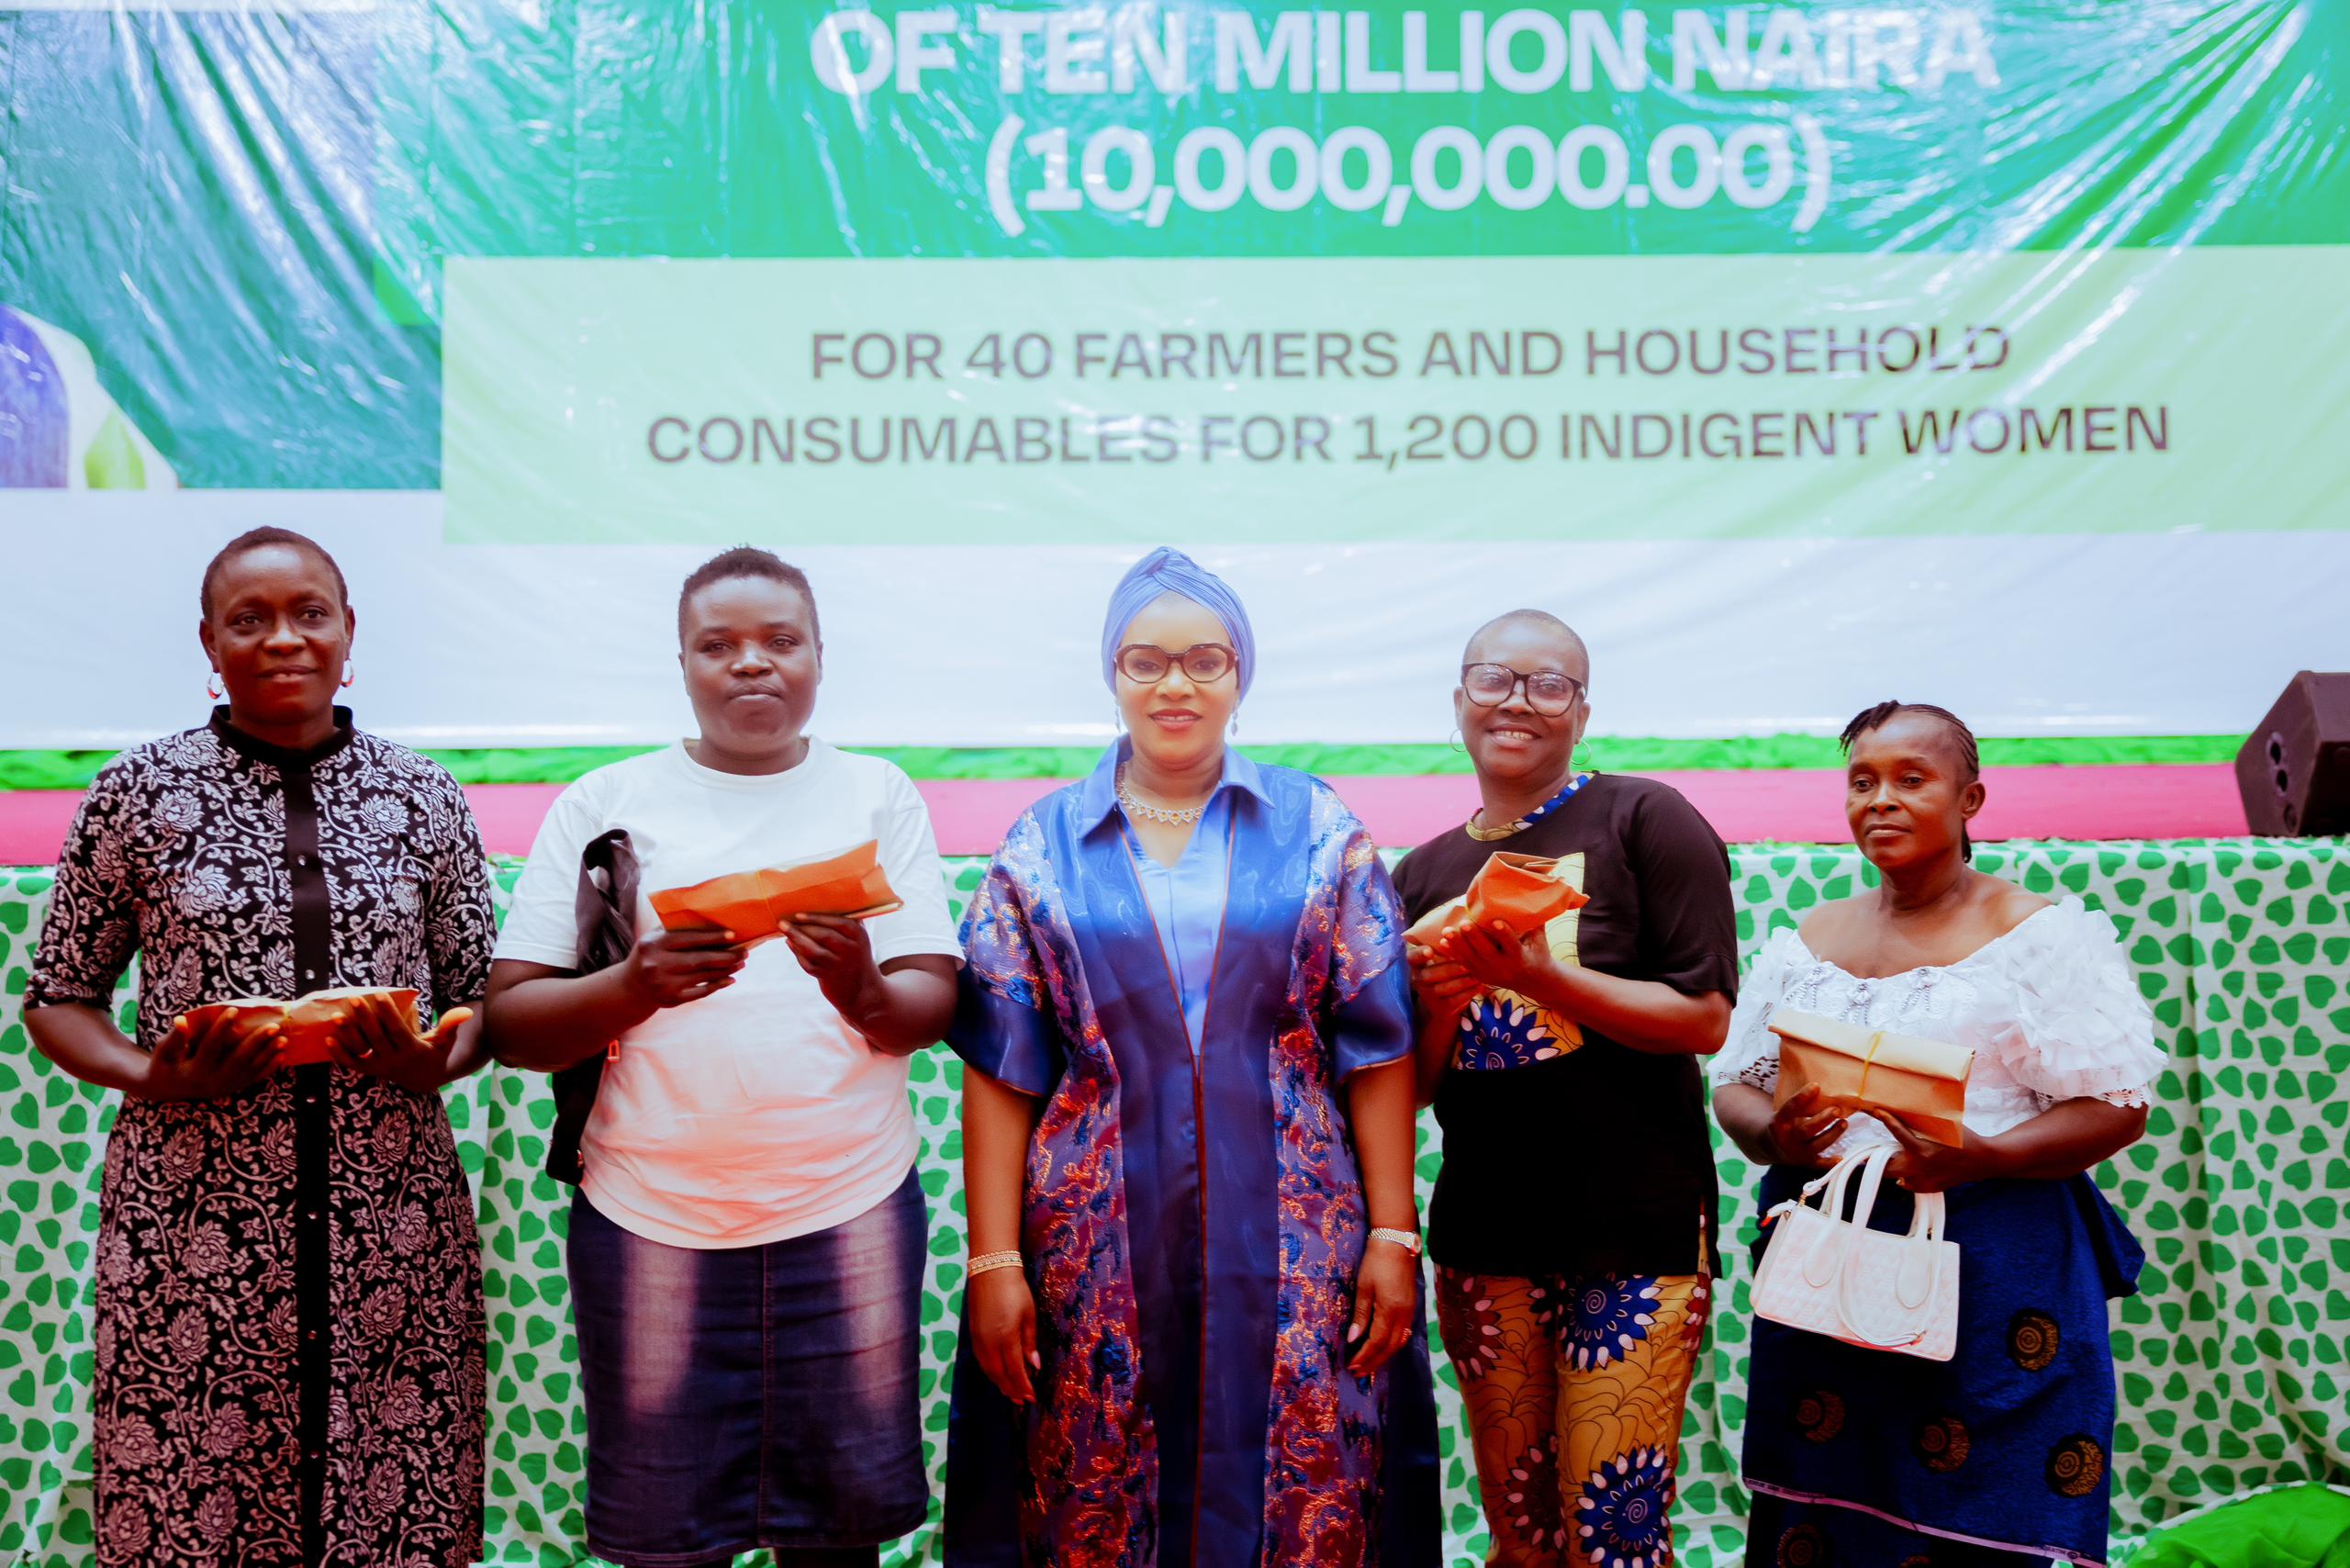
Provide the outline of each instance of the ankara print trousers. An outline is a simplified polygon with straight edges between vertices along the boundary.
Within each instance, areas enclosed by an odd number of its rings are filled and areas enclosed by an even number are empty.
[[[1499,1568],[1658,1568],[1672,1561],[1671,1513],[1683,1417],[1708,1314],[1710,1282],[1707,1275],[1516,1278],[1475,1274],[1440,1267],[1436,1271],[1439,1328],[1467,1407],[1483,1502],[1492,1544],[1486,1562]]]

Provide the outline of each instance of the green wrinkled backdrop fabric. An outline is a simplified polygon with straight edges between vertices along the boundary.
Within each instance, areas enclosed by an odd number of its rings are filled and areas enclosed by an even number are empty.
[[[2132,1558],[2132,1568],[2350,1568],[2350,1494],[2309,1483],[2233,1499],[2165,1528]]]
[[[2116,1538],[2124,1546],[2166,1518],[2241,1490],[2299,1480],[2350,1482],[2350,855],[2338,841],[1986,846],[1978,863],[2049,894],[2076,893],[2115,916],[2170,1055],[2146,1137],[2100,1173],[2150,1252],[2142,1294],[2119,1305],[2113,1331],[2123,1400],[2114,1449]],[[30,1049],[18,1012],[50,873],[0,870],[0,1562],[60,1568],[88,1562],[93,1529],[86,1407],[92,1353],[85,1302],[108,1098],[52,1070]],[[453,1088],[449,1107],[479,1199],[491,1313],[489,1561],[552,1565],[579,1562],[581,1428],[556,1190],[538,1173],[553,1109],[541,1077],[497,1070]],[[1740,1245],[1685,1428],[1680,1541],[1688,1564],[1736,1562],[1746,1501],[1735,1477],[1748,1341],[1746,1253]],[[934,1051],[914,1058],[912,1089],[934,1228],[923,1301],[925,1434],[934,1465],[944,1456],[944,1369],[950,1361],[963,1257],[956,1064]],[[1748,847],[1732,851],[1742,957],[1807,908],[1861,886],[1866,873],[1854,850]],[[1484,1541],[1447,1372],[1441,1375],[1449,1558],[1481,1562]],[[1727,1216],[1744,1241],[1752,1170],[1726,1146],[1720,1155]],[[890,1562],[933,1560],[927,1530],[890,1551]],[[958,905],[981,863],[957,859],[948,868]],[[1438,1164],[1431,1127],[1423,1124],[1422,1180]]]

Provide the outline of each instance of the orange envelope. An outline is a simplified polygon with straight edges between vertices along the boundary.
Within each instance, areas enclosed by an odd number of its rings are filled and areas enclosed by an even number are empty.
[[[1556,858],[1498,851],[1492,854],[1463,896],[1427,913],[1406,932],[1406,941],[1424,946],[1431,946],[1441,934],[1462,924],[1499,920],[1521,936],[1542,932],[1556,916],[1588,903],[1588,896],[1559,877],[1560,863]]]
[[[279,1025],[279,1066],[315,1065],[331,1060],[327,1049],[328,1039],[352,1011],[352,1004],[361,997],[386,996],[412,1018],[419,996],[415,989],[350,987],[310,991],[290,1002],[268,999],[246,998],[205,1004],[186,1013],[192,1023],[201,1023],[217,1015],[274,1016]]]
[[[1798,1012],[1777,1012],[1768,1027],[1781,1039],[1780,1071],[1774,1103],[1782,1104],[1805,1087],[1818,1084],[1826,1102],[1850,1112],[1882,1108],[1895,1113],[1923,1137],[1953,1148],[1964,1145],[1963,1113],[1974,1051],[1946,1042],[1880,1031]]]
[[[878,842],[869,840],[848,850],[778,867],[725,875],[688,887],[654,891],[648,897],[665,927],[673,930],[720,927],[747,944],[778,935],[793,916],[820,913],[863,919],[891,913],[902,907],[878,861]]]

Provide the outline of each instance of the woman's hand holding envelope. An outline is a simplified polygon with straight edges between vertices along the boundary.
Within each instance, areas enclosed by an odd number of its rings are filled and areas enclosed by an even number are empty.
[[[809,913],[793,916],[785,925],[783,935],[803,970],[816,980],[825,998],[844,1018],[854,1024],[870,1013],[880,1000],[885,982],[874,959],[867,932],[860,919],[847,916]]]
[[[220,1098],[239,1092],[267,1073],[276,1062],[278,1031],[274,1021],[198,1008],[194,1016],[180,1015],[149,1057],[141,1081],[130,1092],[153,1100],[178,1101]]]
[[[2009,1173],[2004,1150],[1992,1139],[1962,1128],[1963,1144],[1957,1147],[1924,1136],[1892,1110],[1875,1106],[1868,1113],[1883,1125],[1901,1145],[1901,1150],[1885,1166],[1886,1176],[1916,1193],[1934,1193]]]
[[[1429,911],[1405,933],[1416,991],[1429,1016],[1457,1016],[1479,994],[1497,988],[1524,993],[1529,985],[1555,976],[1559,969],[1548,934],[1551,921],[1589,901],[1566,873],[1581,862],[1497,852],[1490,856],[1462,896]]]
[[[1805,1085],[1776,1106],[1764,1134],[1775,1163],[1799,1168],[1817,1169],[1827,1166],[1827,1151],[1844,1133],[1849,1123],[1841,1108],[1828,1102],[1818,1085]]]
[[[1507,990],[1525,996],[1550,987],[1545,983],[1556,978],[1561,967],[1551,952],[1547,935],[1539,929],[1521,935],[1499,920],[1452,927],[1437,939],[1438,958],[1458,964],[1480,990]]]
[[[626,980],[633,993],[656,1011],[698,1001],[731,985],[746,959],[747,949],[736,942],[733,933],[714,927],[699,926],[678,929],[658,928],[641,935],[625,964]]]
[[[1455,1018],[1487,987],[1455,958],[1441,954],[1434,947],[1407,941],[1406,950],[1414,988],[1425,1013],[1431,1017]]]
[[[877,963],[863,915],[812,913],[791,916],[783,934],[793,954],[845,1022],[863,1036],[869,1047],[887,1055],[905,1055],[933,1044],[943,1036],[953,1013],[956,989],[955,961],[941,955],[926,954],[892,958],[886,970]]]
[[[442,1014],[430,1033],[418,1031],[413,1012],[386,993],[356,998],[336,1027],[330,1047],[332,1058],[350,1070],[368,1073],[422,1093],[435,1093],[453,1077],[449,1060],[462,1025],[474,1015],[471,1008],[454,1007]]]

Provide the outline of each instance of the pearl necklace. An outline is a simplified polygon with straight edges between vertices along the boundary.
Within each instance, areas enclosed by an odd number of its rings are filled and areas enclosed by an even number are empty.
[[[1207,809],[1208,801],[1180,810],[1158,806],[1141,801],[1128,787],[1125,766],[1121,765],[1115,775],[1115,793],[1120,803],[1131,816],[1143,820],[1170,825],[1191,825],[1199,822]]]

